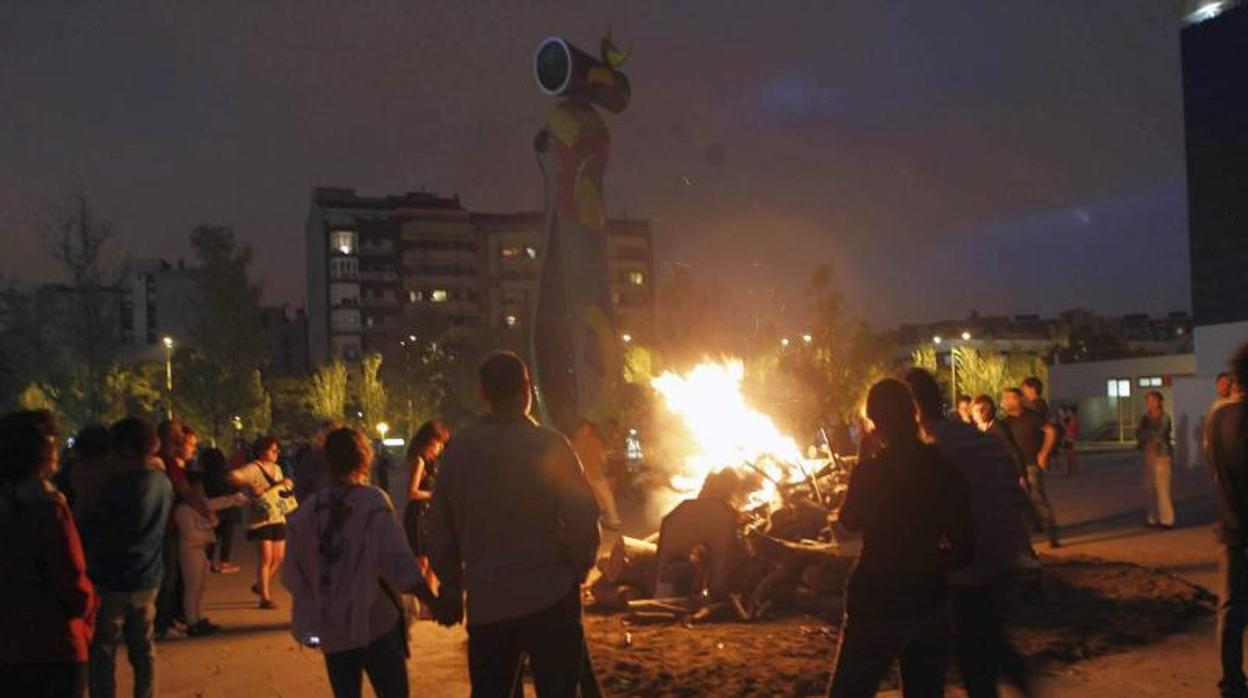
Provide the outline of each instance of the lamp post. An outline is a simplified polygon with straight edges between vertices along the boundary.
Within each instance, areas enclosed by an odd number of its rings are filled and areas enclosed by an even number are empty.
[[[956,367],[958,347],[954,342],[956,340],[951,340],[950,353],[951,385],[951,395],[950,406],[955,409],[957,405],[957,365]],[[963,331],[960,336],[963,342],[969,341],[972,337],[970,331]],[[944,339],[939,335],[935,335],[932,340],[935,345],[940,345]]]
[[[390,428],[389,424],[383,421],[376,424],[376,429],[383,443]]]
[[[165,349],[165,369],[166,379],[165,383],[166,391],[166,418],[172,420],[173,416],[172,401],[173,384],[172,359],[174,344],[173,337],[166,336],[162,338],[162,343]]]

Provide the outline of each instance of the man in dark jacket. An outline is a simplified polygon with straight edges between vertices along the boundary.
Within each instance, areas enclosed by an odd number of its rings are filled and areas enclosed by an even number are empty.
[[[103,486],[93,503],[83,514],[81,523],[89,575],[99,591],[101,602],[96,631],[90,649],[89,682],[92,697],[115,695],[115,653],[123,637],[134,673],[135,697],[154,696],[154,656],[153,641],[156,598],[163,575],[162,546],[173,501],[173,490],[169,480],[152,461],[160,444],[152,425],[138,418],[126,418],[110,427],[116,459],[115,472]]]
[[[1232,358],[1232,375],[1241,390],[1217,402],[1206,420],[1204,440],[1207,461],[1210,465],[1214,479],[1218,518],[1216,530],[1224,549],[1223,575],[1218,614],[1217,633],[1222,665],[1222,677],[1218,685],[1221,696],[1241,698],[1248,695],[1248,686],[1243,669],[1243,637],[1248,621],[1248,401],[1242,388],[1248,387],[1248,344],[1244,344]]]
[[[580,586],[594,561],[599,542],[599,507],[576,455],[563,435],[537,425],[529,415],[532,388],[526,366],[516,354],[500,352],[489,357],[480,368],[481,391],[489,412],[475,425],[453,436],[442,456],[438,483],[425,522],[429,558],[442,586],[441,599],[460,599],[459,588],[466,590],[470,677],[474,696],[511,696],[522,654],[528,655],[538,696],[574,696],[584,661],[585,640],[581,621]]]
[[[968,695],[972,698],[997,697],[997,679],[1005,678],[1025,694],[1029,691],[1023,659],[1010,643],[1004,627],[1013,585],[1019,569],[1035,564],[1024,519],[1027,497],[1019,483],[1018,467],[1002,441],[963,422],[944,418],[940,390],[931,373],[916,367],[906,373],[905,380],[915,397],[920,423],[942,454],[961,470],[968,484],[976,534],[974,563],[949,574],[952,596],[955,654]]]

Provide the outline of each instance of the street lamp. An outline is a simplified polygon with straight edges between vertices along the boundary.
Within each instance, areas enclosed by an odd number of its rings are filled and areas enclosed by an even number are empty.
[[[633,336],[629,333],[625,333],[621,335],[622,342],[626,343],[631,343]]]
[[[376,425],[376,429],[379,435],[384,442],[387,434],[390,429],[390,425],[386,422],[382,421]]]
[[[790,343],[790,340],[786,337],[787,338],[782,338],[780,342],[782,347],[788,347]]]
[[[162,343],[165,349],[166,389],[166,418],[172,420],[173,416],[172,403],[173,380],[172,367],[172,357],[174,345],[174,341],[172,337],[168,336],[163,336]]]
[[[813,342],[813,336],[809,333],[804,333],[801,338],[804,343],[809,344]]]
[[[956,367],[958,346],[951,344],[950,354],[951,376],[951,397],[950,406],[956,408],[957,403],[957,378]],[[960,334],[963,342],[968,341],[973,337],[969,331],[964,331]],[[939,344],[942,339],[938,336],[934,338],[934,342]]]

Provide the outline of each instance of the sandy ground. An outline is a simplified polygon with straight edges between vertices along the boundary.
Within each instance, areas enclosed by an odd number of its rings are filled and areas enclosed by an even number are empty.
[[[1064,549],[1040,552],[1055,559],[1051,567],[1082,584],[1128,597],[1104,606],[1102,617],[1080,613],[1082,621],[1049,628],[1052,638],[1033,631],[1027,653],[1045,659],[1035,665],[1045,696],[1211,696],[1217,675],[1212,618],[1204,611],[1187,617],[1191,605],[1132,606],[1143,597],[1196,601],[1187,582],[1216,590],[1218,548],[1210,531],[1212,500],[1203,472],[1187,470],[1175,472],[1175,497],[1179,505],[1179,528],[1165,533],[1144,528],[1139,471],[1132,453],[1107,453],[1085,458],[1086,468],[1072,478],[1050,477],[1050,493],[1067,536]],[[725,624],[708,633],[708,628],[663,627],[627,628],[616,617],[591,617],[587,624],[599,674],[608,695],[785,695],[820,692],[835,645],[835,624],[816,618],[794,618],[758,625]],[[227,629],[218,636],[158,644],[158,696],[326,696],[330,694],[320,653],[299,648],[286,631],[290,598],[279,591],[279,611],[259,611],[248,589],[254,552],[240,541],[234,557],[248,568],[241,574],[211,576],[206,613]],[[409,667],[413,696],[467,696],[464,632],[423,622],[415,625]],[[1088,556],[1148,567],[1116,566],[1087,577]],[[129,693],[130,675],[122,652],[118,656],[119,696]],[[747,684],[725,684],[725,676],[745,676],[743,664],[756,668],[760,677]],[[785,662],[769,660],[780,643],[795,647]],[[698,687],[676,685],[676,678],[688,672]],[[1060,606],[1069,606],[1081,593],[1055,599]],[[658,677],[665,688],[643,682],[645,676]],[[1132,581],[1124,586],[1111,583],[1115,574]],[[1044,649],[1083,647],[1073,654]],[[1135,627],[1131,637],[1113,631]]]

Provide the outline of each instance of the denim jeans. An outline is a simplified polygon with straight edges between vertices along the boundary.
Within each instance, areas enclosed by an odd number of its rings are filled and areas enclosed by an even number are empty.
[[[945,678],[949,658],[950,630],[948,609],[942,605],[929,611],[899,616],[888,613],[865,613],[847,614],[841,628],[841,636],[834,668],[827,691],[828,698],[860,698],[874,696],[894,660],[900,659],[903,697],[908,698],[943,698]]]
[[[406,642],[402,628],[397,627],[365,647],[326,654],[325,658],[331,686],[335,698],[357,698],[361,696],[363,675],[367,674],[375,695],[379,698],[408,698],[409,686],[406,663],[407,653]]]
[[[1248,622],[1248,545],[1225,545],[1222,562],[1222,585],[1220,590],[1217,620],[1217,636],[1222,666],[1222,677],[1218,684],[1220,695],[1226,698],[1242,698],[1248,695],[1248,686],[1243,669],[1243,641],[1245,626]]]
[[[519,679],[522,656],[528,655],[538,698],[560,698],[576,696],[580,684],[590,677],[582,677],[582,671],[593,671],[583,658],[586,648],[578,586],[574,586],[567,595],[552,607],[521,617],[483,625],[469,626],[469,668],[473,698],[512,698]]]
[[[1037,465],[1027,465],[1026,470],[1027,491],[1030,502],[1030,516],[1035,527],[1046,535],[1050,543],[1055,543],[1059,541],[1055,515],[1053,508],[1047,496],[1044,480],[1045,471]]]
[[[128,592],[115,592],[99,588],[100,603],[95,633],[90,649],[88,680],[91,698],[113,698],[116,692],[115,679],[115,658],[117,645],[124,641],[134,676],[134,698],[149,698],[154,697],[154,620],[157,589]]]

